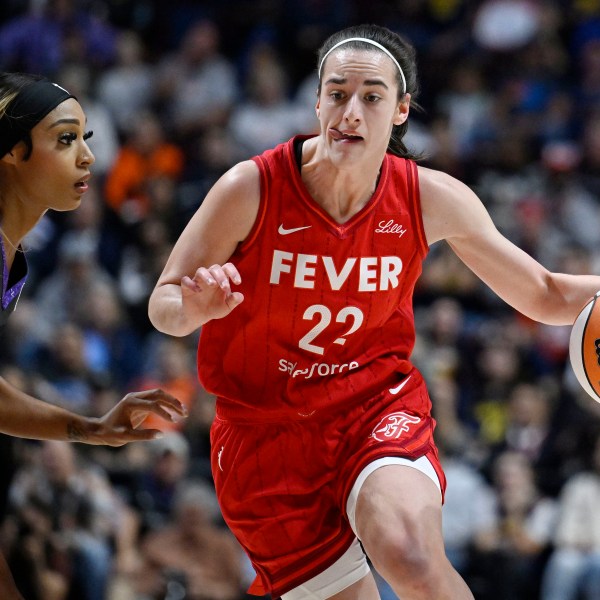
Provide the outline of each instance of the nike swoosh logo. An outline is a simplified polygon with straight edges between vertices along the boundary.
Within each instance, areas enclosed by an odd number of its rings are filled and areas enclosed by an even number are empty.
[[[287,235],[306,229],[312,227],[310,226],[305,226],[287,229],[284,228],[282,223],[279,227],[278,232],[281,235]]]
[[[394,388],[390,388],[389,391],[390,393],[395,395],[399,393],[408,382],[411,377],[412,376],[409,376],[403,380],[398,386]]]

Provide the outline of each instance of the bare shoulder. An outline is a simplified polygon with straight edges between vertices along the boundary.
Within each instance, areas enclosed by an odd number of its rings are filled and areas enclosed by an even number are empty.
[[[254,223],[258,212],[260,201],[260,176],[258,168],[254,161],[249,160],[236,164],[219,178],[207,195],[194,219],[204,224],[215,233],[219,230],[219,234],[225,233],[220,231],[222,224],[226,227],[228,235],[234,235],[237,243],[243,241]]]
[[[219,198],[221,202],[243,205],[258,203],[260,198],[260,177],[258,167],[254,161],[248,160],[237,164],[224,173],[215,184],[207,196],[207,200],[215,196]]]
[[[418,169],[421,207],[425,231],[429,245],[439,240],[462,236],[492,225],[487,212],[477,195],[465,184],[459,180],[441,171],[419,166]]]
[[[461,190],[467,187],[466,185],[459,180],[444,172],[419,165],[418,167],[419,181],[421,192],[431,193],[435,194],[438,193],[447,192],[452,189]]]
[[[227,171],[224,174],[219,180],[226,184],[234,186],[237,185],[245,185],[254,180],[258,183],[259,177],[259,170],[257,164],[252,160],[246,160],[236,164]]]

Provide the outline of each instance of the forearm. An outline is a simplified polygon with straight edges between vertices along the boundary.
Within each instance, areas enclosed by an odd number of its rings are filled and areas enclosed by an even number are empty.
[[[13,436],[32,439],[75,441],[86,441],[95,428],[95,420],[77,415],[57,406],[37,399],[19,390],[0,377],[0,432]]]

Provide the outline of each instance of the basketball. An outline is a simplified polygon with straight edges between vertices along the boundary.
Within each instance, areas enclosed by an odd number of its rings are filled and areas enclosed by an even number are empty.
[[[570,336],[569,355],[572,367],[579,382],[586,392],[596,401],[600,403],[600,291],[591,298],[580,312],[573,325]]]

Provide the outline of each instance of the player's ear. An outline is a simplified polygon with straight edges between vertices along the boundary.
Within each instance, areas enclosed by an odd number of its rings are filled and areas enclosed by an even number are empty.
[[[25,154],[26,150],[26,145],[24,141],[19,141],[16,145],[0,159],[5,163],[14,165],[22,159]]]
[[[16,164],[17,160],[17,152],[16,154],[14,147],[13,149],[5,154],[0,160],[8,164],[12,164],[12,165]]]
[[[315,108],[317,118],[321,117],[320,116],[320,98],[318,98],[316,103]]]
[[[410,103],[411,95],[407,92],[403,97],[401,101],[397,104],[394,115],[393,124],[396,125],[400,125],[406,121],[408,117],[410,108]]]

